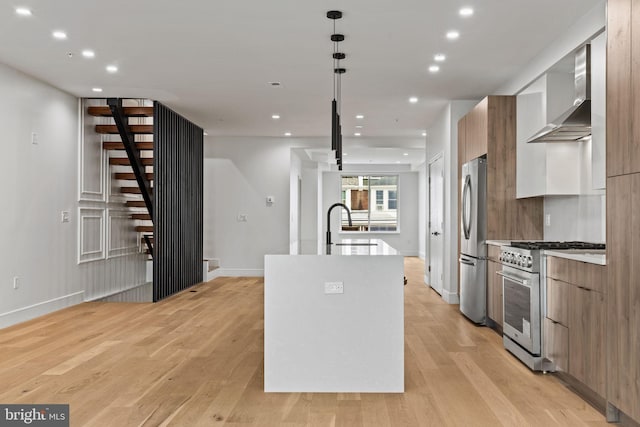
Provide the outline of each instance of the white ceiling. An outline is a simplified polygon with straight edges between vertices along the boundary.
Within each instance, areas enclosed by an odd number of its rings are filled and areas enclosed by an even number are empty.
[[[295,136],[329,136],[332,87],[332,23],[325,15],[327,10],[342,9],[345,17],[337,22],[337,30],[347,36],[340,49],[345,52],[342,105],[343,133],[351,136],[359,123],[363,137],[419,137],[449,99],[478,99],[497,90],[574,22],[596,4],[599,0],[471,0],[467,1],[399,0],[394,2],[366,0],[320,1],[282,0],[184,1],[132,0],[21,0],[20,4],[6,1],[0,7],[0,61],[80,97],[94,97],[91,87],[103,87],[101,96],[142,97],[162,101],[204,128],[211,135],[280,136],[289,131]],[[448,56],[437,75],[426,71],[433,62],[433,55],[441,52]],[[34,11],[32,17],[15,16],[14,6],[28,6]],[[476,11],[471,18],[460,18],[458,8],[471,5]],[[59,28],[69,33],[66,41],[53,40],[50,32]],[[455,42],[446,41],[445,32],[456,28],[462,36]],[[80,50],[91,47],[97,53],[94,59],[81,58]],[[106,64],[116,64],[120,70],[115,75],[105,72]],[[410,95],[419,97],[418,104],[408,104]],[[270,87],[270,81],[281,81],[282,87]],[[355,114],[365,114],[364,120],[355,120]],[[270,117],[276,113],[282,116],[277,122]]]

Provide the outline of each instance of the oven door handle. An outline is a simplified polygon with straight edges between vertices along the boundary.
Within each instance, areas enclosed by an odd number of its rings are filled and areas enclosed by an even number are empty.
[[[506,274],[501,272],[502,271],[496,271],[496,274],[502,277],[515,282],[519,283],[524,286],[529,287],[530,287],[529,282],[528,280],[522,279],[517,278]]]

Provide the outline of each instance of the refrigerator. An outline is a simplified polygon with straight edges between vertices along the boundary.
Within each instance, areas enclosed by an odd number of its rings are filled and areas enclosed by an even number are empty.
[[[460,310],[468,319],[478,324],[485,324],[487,319],[486,310],[487,293],[486,272],[487,265],[486,254],[486,159],[481,157],[473,160],[463,165],[461,177],[462,189],[461,201],[460,236],[461,245],[460,254]]]

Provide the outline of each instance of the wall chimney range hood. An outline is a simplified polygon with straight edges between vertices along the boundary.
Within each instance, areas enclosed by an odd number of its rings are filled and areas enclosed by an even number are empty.
[[[591,135],[591,66],[590,45],[585,45],[577,51],[575,59],[575,87],[576,97],[573,106],[542,129],[527,140],[527,143],[552,142],[572,142],[579,141]]]

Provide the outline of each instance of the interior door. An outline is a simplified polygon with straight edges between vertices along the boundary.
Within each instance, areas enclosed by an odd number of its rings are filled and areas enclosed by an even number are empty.
[[[443,235],[444,225],[444,166],[443,156],[441,155],[429,163],[429,225],[428,230],[429,256],[427,269],[430,285],[435,291],[441,294],[443,289],[444,251],[444,239]]]

